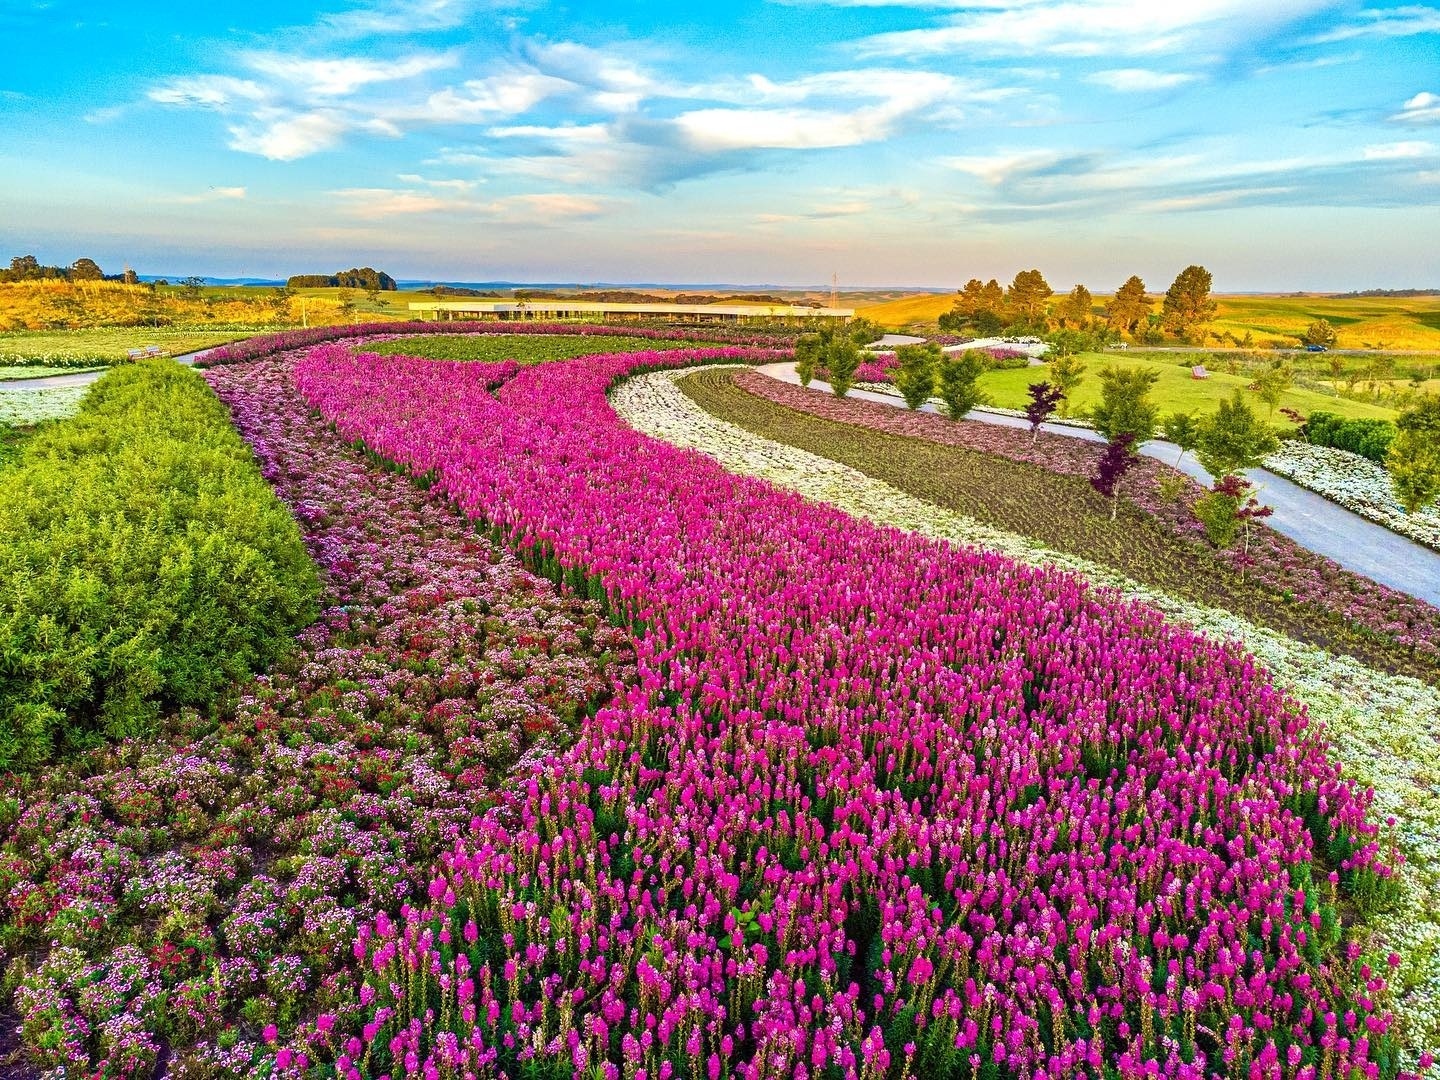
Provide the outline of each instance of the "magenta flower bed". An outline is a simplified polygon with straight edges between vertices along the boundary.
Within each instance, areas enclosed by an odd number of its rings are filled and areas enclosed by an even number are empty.
[[[511,335],[552,334],[605,337],[618,336],[666,341],[722,342],[746,346],[790,346],[799,331],[702,329],[659,329],[631,326],[576,323],[458,322],[409,321],[333,325],[261,335],[210,350],[197,357],[196,366],[203,368],[250,361],[331,342],[382,336],[469,334]]]
[[[361,928],[353,953],[365,976],[360,1011],[323,1014],[305,1039],[276,1053],[282,1072],[331,1061],[340,1076],[866,1077],[1146,1075],[1375,1076],[1394,1072],[1380,981],[1338,931],[1335,883],[1386,875],[1364,814],[1368,796],[1344,783],[1300,711],[1244,656],[1063,576],[859,522],[635,433],[617,420],[604,395],[612,380],[653,365],[736,357],[733,352],[621,356],[524,368],[493,397],[473,367],[319,347],[298,363],[297,385],[338,431],[426,478],[543,571],[600,595],[635,622],[639,677],[588,723],[573,748],[486,815],[439,861],[425,904]],[[1315,866],[1316,846],[1330,852],[1335,873]]]
[[[218,369],[208,376],[261,461],[265,474],[299,520],[312,554],[325,571],[325,612],[299,639],[296,657],[245,687],[233,712],[214,723],[179,717],[169,739],[123,744],[27,779],[7,777],[0,791],[0,956],[18,981],[12,1018],[28,1062],[69,1077],[250,1076],[268,1029],[289,1036],[299,1021],[357,996],[348,953],[358,927],[423,897],[438,852],[452,847],[506,779],[569,744],[585,713],[634,672],[626,633],[609,625],[592,602],[562,595],[405,478],[372,467],[315,421],[279,364]],[[481,381],[514,372],[513,365],[473,365]],[[7,1055],[16,1040],[0,1034]]]

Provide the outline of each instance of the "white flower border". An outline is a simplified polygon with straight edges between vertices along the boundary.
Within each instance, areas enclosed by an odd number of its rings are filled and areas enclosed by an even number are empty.
[[[992,549],[1027,564],[1059,567],[1147,604],[1214,637],[1236,641],[1254,655],[1307,707],[1310,718],[1325,727],[1349,776],[1375,790],[1375,816],[1396,818],[1395,841],[1407,860],[1400,877],[1402,896],[1397,908],[1368,922],[1369,950],[1382,954],[1392,949],[1402,955],[1402,966],[1391,975],[1393,1002],[1412,1061],[1422,1051],[1440,1049],[1440,691],[1415,679],[1382,674],[1353,659],[1337,656],[1246,621],[1226,611],[1193,604],[1149,588],[1088,560],[1049,550],[1027,538],[997,530],[914,497],[847,466],[756,435],[704,412],[675,385],[691,371],[659,371],[628,380],[610,398],[618,414],[641,433],[707,454],[731,471],[757,477],[870,521],[957,543]]]
[[[89,390],[89,386],[51,388],[47,389],[6,389],[0,382],[0,426],[20,426],[67,418],[77,411],[84,396]]]

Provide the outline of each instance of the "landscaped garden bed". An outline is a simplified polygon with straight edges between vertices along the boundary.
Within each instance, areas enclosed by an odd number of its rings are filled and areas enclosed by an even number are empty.
[[[272,1031],[287,1037],[298,1021],[357,997],[350,955],[356,928],[422,899],[433,863],[516,775],[568,743],[584,718],[631,670],[629,641],[584,600],[561,596],[407,479],[369,463],[314,421],[280,364],[219,369],[209,377],[280,495],[302,525],[307,546],[324,571],[323,614],[273,672],[242,686],[234,704],[212,717],[191,710],[171,714],[156,738],[131,739],[5,783],[0,805],[1,944],[25,1057],[58,1076],[251,1076]]]
[[[475,1070],[565,1075],[604,1064],[686,1075],[789,1073],[799,1061],[843,1074],[1006,1075],[1042,1067],[1062,1076],[1159,1060],[1182,1076],[1273,1061],[1340,1071],[1396,1068],[1376,979],[1342,938],[1336,904],[1372,907],[1394,891],[1362,815],[1367,798],[1344,783],[1300,712],[1241,654],[1064,576],[857,521],[633,434],[604,400],[613,379],[680,358],[643,355],[526,368],[490,398],[469,366],[315,349],[300,365],[301,389],[341,433],[420,474],[542,571],[601,597],[638,627],[638,682],[597,715],[575,746],[442,858],[425,908],[361,928],[362,1008],[327,1013],[274,1060],[284,1071],[331,1060],[344,1076]]]

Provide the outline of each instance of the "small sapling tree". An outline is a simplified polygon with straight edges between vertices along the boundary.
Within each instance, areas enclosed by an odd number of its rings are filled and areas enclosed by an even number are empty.
[[[1050,362],[1049,381],[1055,385],[1061,394],[1061,400],[1058,407],[1060,415],[1064,417],[1070,416],[1070,406],[1074,392],[1079,385],[1087,369],[1087,365],[1074,354],[1061,354]]]
[[[1037,441],[1040,427],[1055,411],[1065,397],[1058,387],[1043,382],[1029,384],[1028,391],[1030,400],[1025,409],[1025,413],[1032,433],[1032,447]]]
[[[1386,459],[1396,497],[1409,515],[1435,503],[1440,494],[1440,397],[1428,394],[1402,413],[1396,422],[1398,433],[1391,443]]]
[[[1293,383],[1294,374],[1291,365],[1281,359],[1270,362],[1255,378],[1255,387],[1259,395],[1269,408],[1269,414],[1272,418],[1284,393],[1288,391]]]
[[[1153,438],[1158,421],[1158,410],[1147,395],[1158,377],[1158,372],[1142,368],[1128,370],[1112,366],[1101,371],[1101,401],[1091,413],[1096,429],[1109,443],[1092,480],[1093,486],[1111,500],[1111,521],[1117,518],[1120,486],[1124,478],[1136,465],[1139,445]]]
[[[819,334],[804,334],[797,340],[795,348],[796,371],[802,386],[808,387],[814,377],[822,346]]]
[[[893,376],[894,385],[911,410],[916,410],[935,392],[936,370],[944,355],[939,346],[933,343],[898,346],[896,353],[898,364]]]
[[[1179,448],[1180,452],[1176,460],[1177,468],[1183,459],[1185,454],[1196,450],[1198,435],[1198,427],[1193,414],[1186,412],[1175,412],[1166,418],[1163,425],[1165,437]]]
[[[860,363],[860,350],[854,339],[847,335],[836,335],[822,348],[822,360],[828,372],[828,380],[835,396],[844,397],[853,386]]]
[[[952,354],[944,356],[938,367],[938,391],[950,419],[959,420],[975,406],[984,403],[985,396],[978,386],[977,379],[987,368],[985,357],[978,350],[967,350],[959,356]]]
[[[1242,558],[1248,560],[1251,521],[1270,515],[1270,509],[1259,504],[1252,487],[1240,474],[1245,470],[1257,467],[1279,447],[1274,430],[1260,421],[1237,388],[1230,399],[1221,402],[1215,413],[1202,419],[1197,426],[1196,457],[1214,479],[1211,491],[1196,502],[1195,511],[1213,544],[1222,548],[1233,544],[1237,531],[1243,529],[1244,545]]]
[[[1108,443],[1098,464],[1095,476],[1091,478],[1091,485],[1111,502],[1110,520],[1115,521],[1118,514],[1118,501],[1121,485],[1124,479],[1137,463],[1138,457],[1135,451],[1135,439],[1127,433],[1121,433]]]

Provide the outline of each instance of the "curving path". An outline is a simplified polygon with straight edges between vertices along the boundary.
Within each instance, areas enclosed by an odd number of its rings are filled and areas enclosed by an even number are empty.
[[[0,392],[56,389],[91,385],[105,374],[108,369],[26,379],[8,380],[0,384]],[[188,366],[193,365],[198,357],[210,349],[204,349],[174,356],[175,362]]]
[[[1267,523],[1271,528],[1341,566],[1401,592],[1440,607],[1440,554],[1393,532],[1267,470],[1255,469],[1245,474],[1256,486],[1261,500],[1274,511]],[[1175,467],[1181,450],[1172,443],[1155,439],[1141,446],[1140,452]],[[800,382],[792,361],[758,366],[759,373],[799,386]],[[1044,432],[1095,442],[1104,440],[1090,429],[1048,423],[1041,426]],[[976,411],[968,415],[969,420],[1027,429],[1030,424],[1021,418]],[[1180,470],[1208,487],[1213,479],[1189,454],[1177,465]],[[900,408],[906,405],[896,396],[856,389],[848,396]],[[828,391],[828,384],[815,379],[810,386]],[[940,412],[936,405],[926,404],[923,411]]]

